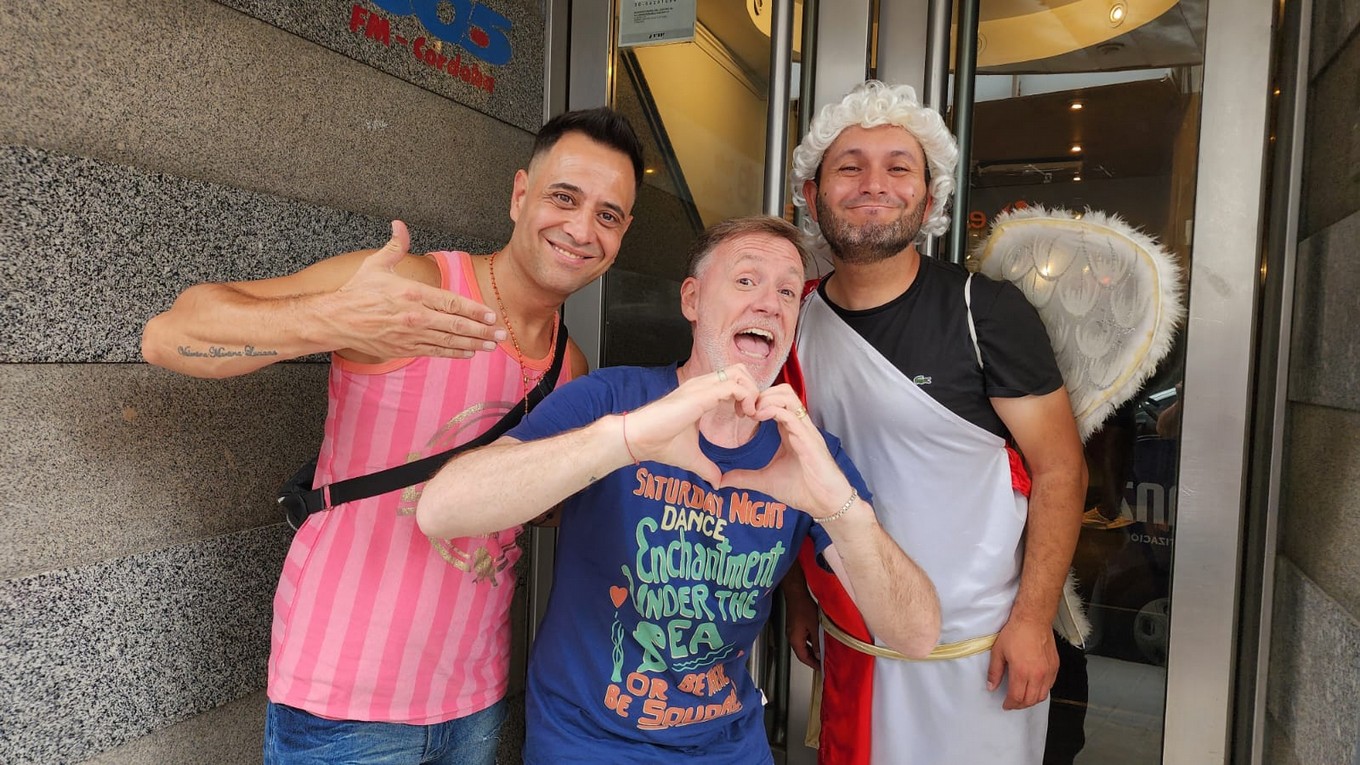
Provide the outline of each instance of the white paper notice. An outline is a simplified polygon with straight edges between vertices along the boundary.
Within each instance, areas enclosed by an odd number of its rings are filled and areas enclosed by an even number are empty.
[[[620,5],[619,47],[629,47],[687,41],[694,39],[696,14],[696,0],[623,0]]]

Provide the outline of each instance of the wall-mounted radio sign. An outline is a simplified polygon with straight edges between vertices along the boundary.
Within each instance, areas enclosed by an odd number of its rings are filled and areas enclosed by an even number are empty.
[[[509,38],[511,23],[509,19],[484,5],[476,4],[466,0],[371,0],[374,5],[386,12],[400,16],[416,15],[428,34],[410,38],[391,32],[391,20],[386,15],[371,11],[359,4],[352,5],[349,26],[350,31],[389,46],[395,44],[409,49],[414,57],[429,66],[490,93],[494,92],[495,78],[481,70],[475,61],[463,59],[461,53],[445,54],[442,43],[450,43],[489,65],[502,66],[510,61],[512,54]],[[453,5],[452,19],[446,22],[438,11],[441,4]]]
[[[341,54],[532,133],[542,124],[542,98],[543,14],[541,0],[314,0],[310,2],[262,3],[257,0],[217,0],[221,3]]]
[[[459,46],[472,55],[492,66],[504,66],[513,56],[509,38],[513,23],[505,16],[485,5],[465,0],[371,0],[378,8],[398,16],[415,15],[433,37]],[[440,6],[447,6],[446,14],[448,21],[440,14]],[[361,6],[355,5],[354,12],[363,11]],[[355,28],[352,21],[351,32]]]
[[[624,0],[620,3],[618,47],[631,47],[688,41],[694,39],[696,22],[696,0]]]

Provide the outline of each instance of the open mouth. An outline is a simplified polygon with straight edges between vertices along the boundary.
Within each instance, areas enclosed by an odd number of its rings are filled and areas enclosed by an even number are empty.
[[[738,350],[742,355],[750,358],[762,360],[768,358],[774,348],[774,337],[771,332],[757,328],[750,328],[739,331],[735,336],[735,343]]]

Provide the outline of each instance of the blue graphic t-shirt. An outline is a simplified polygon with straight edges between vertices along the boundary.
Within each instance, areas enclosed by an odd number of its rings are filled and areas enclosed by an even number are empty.
[[[645,461],[611,473],[563,502],[552,593],[528,666],[526,763],[646,763],[701,760],[706,763],[758,763],[770,761],[761,696],[745,669],[747,653],[768,618],[771,596],[810,534],[819,553],[831,542],[809,516],[762,493],[734,488],[717,489],[686,469]],[[545,399],[508,435],[525,442],[584,426],[608,414],[637,409],[677,388],[676,368],[613,367],[569,383]],[[729,450],[701,440],[701,449],[721,470],[756,469],[769,463],[781,443],[777,425],[770,420],[744,445]],[[834,437],[826,436],[828,447],[851,482],[867,498],[868,490]]]

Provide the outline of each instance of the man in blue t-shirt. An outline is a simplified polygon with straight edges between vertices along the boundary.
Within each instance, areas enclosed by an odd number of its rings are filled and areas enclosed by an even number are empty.
[[[695,243],[681,290],[682,310],[694,329],[693,351],[685,364],[663,368],[616,367],[595,372],[554,392],[498,443],[455,458],[425,486],[416,516],[423,531],[439,538],[483,534],[525,522],[561,502],[555,584],[529,666],[525,760],[529,763],[646,763],[690,760],[747,765],[772,760],[763,729],[762,698],[745,669],[745,655],[768,616],[771,596],[809,535],[824,563],[843,581],[876,636],[886,645],[910,656],[925,656],[939,639],[938,601],[930,581],[878,525],[862,479],[834,438],[818,430],[788,385],[772,386],[793,341],[807,258],[798,230],[780,218],[740,218],[710,227]]]

